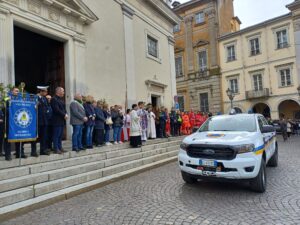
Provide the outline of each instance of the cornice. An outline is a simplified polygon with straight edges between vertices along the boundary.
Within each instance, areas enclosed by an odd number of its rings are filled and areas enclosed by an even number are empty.
[[[122,7],[123,14],[132,19],[135,14],[135,12],[132,8],[125,4],[121,4],[121,9]]]
[[[172,10],[167,4],[160,0],[148,0],[144,2],[146,2],[159,11],[162,16],[163,16],[174,25],[179,24],[181,22],[181,18],[172,11]]]

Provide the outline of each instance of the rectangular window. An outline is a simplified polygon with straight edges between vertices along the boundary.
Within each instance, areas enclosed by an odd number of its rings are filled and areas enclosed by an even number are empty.
[[[181,25],[177,24],[173,27],[173,32],[175,33],[180,31],[180,26]]]
[[[235,46],[233,45],[229,46],[227,48],[227,60],[228,62],[236,60],[235,50]]]
[[[178,98],[179,110],[182,112],[184,112],[184,108],[185,110],[184,106],[185,108],[184,103],[184,96],[178,96]]]
[[[184,76],[183,75],[183,69],[182,56],[178,56],[180,57],[176,57],[175,60],[176,73],[176,77]]]
[[[259,91],[263,90],[263,86],[262,75],[260,74],[255,74],[254,76],[253,74],[253,79],[254,89],[255,91]]]
[[[239,93],[238,83],[238,79],[236,78],[232,79],[230,79],[229,82],[229,86],[230,90],[234,93]]]
[[[198,52],[199,68],[200,71],[206,71],[207,69],[207,53],[205,49],[204,51],[202,51]]]
[[[250,40],[251,54],[250,52],[251,56],[256,55],[260,53],[259,38],[255,38]]]
[[[205,16],[204,12],[200,12],[196,14],[195,17],[195,23],[198,24],[205,22]]]
[[[148,54],[156,58],[158,58],[158,41],[150,36],[148,34],[147,38],[148,44]]]
[[[276,32],[277,40],[277,47],[278,49],[288,47],[288,42],[287,31],[285,28],[284,30],[278,31]]]
[[[200,96],[200,111],[203,112],[209,112],[209,106],[208,97],[208,93],[201,93]]]
[[[280,75],[281,87],[283,87],[292,85],[291,76],[291,71],[289,67],[288,69],[284,69],[280,70]]]

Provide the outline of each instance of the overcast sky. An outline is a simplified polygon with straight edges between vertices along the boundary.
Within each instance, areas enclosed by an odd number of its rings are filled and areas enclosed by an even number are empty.
[[[234,15],[239,17],[242,23],[241,28],[243,28],[256,24],[265,20],[273,18],[284,14],[289,12],[289,11],[285,6],[290,3],[294,1],[295,0],[234,0],[235,13],[236,14]],[[179,0],[179,2],[183,3],[188,1],[190,0]]]

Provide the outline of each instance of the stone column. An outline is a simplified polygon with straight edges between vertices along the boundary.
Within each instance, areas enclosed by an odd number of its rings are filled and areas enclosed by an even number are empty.
[[[169,46],[169,52],[170,68],[171,88],[172,106],[175,106],[174,101],[174,96],[178,95],[177,94],[176,87],[176,77],[175,62],[175,58],[174,47],[175,41],[173,37],[169,36],[168,38]]]
[[[123,16],[124,28],[125,44],[124,42],[125,47],[125,51],[126,73],[126,104],[128,108],[131,108],[131,105],[136,102],[136,81],[135,76],[136,78],[135,70],[135,66],[134,45],[133,24],[133,17],[135,13],[134,10],[127,6],[128,5],[122,4]]]
[[[208,17],[208,24],[209,36],[209,40],[210,44],[209,45],[210,49],[209,60],[210,64],[210,68],[214,68],[218,66],[218,61],[217,48],[218,44],[217,39],[217,27],[216,22],[217,24],[216,17],[216,12],[213,6],[210,6],[205,12]]]
[[[14,62],[13,43],[13,23],[12,18],[9,11],[0,7],[0,83],[4,83],[6,85],[10,83],[10,84],[14,84],[15,79],[14,78],[14,65],[13,60]]]
[[[193,16],[189,16],[185,18],[184,17],[185,27],[185,31],[186,29],[185,36],[186,54],[186,64],[188,67],[188,73],[190,73],[194,72],[194,61],[193,44],[193,29],[192,24],[194,18]]]

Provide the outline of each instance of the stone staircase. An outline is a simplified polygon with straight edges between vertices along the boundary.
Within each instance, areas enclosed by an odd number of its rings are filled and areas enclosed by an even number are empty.
[[[53,154],[49,156],[41,156],[37,158],[32,157],[20,160],[16,159],[9,162],[0,160],[0,221],[10,218],[18,214],[24,213],[31,210],[45,206],[58,201],[67,199],[71,197],[79,194],[102,186],[122,178],[177,159],[179,146],[183,137],[177,138],[159,139],[147,141],[147,144],[139,148],[130,148],[128,144],[107,146],[90,150],[82,151],[78,153],[70,151],[61,155]]]

